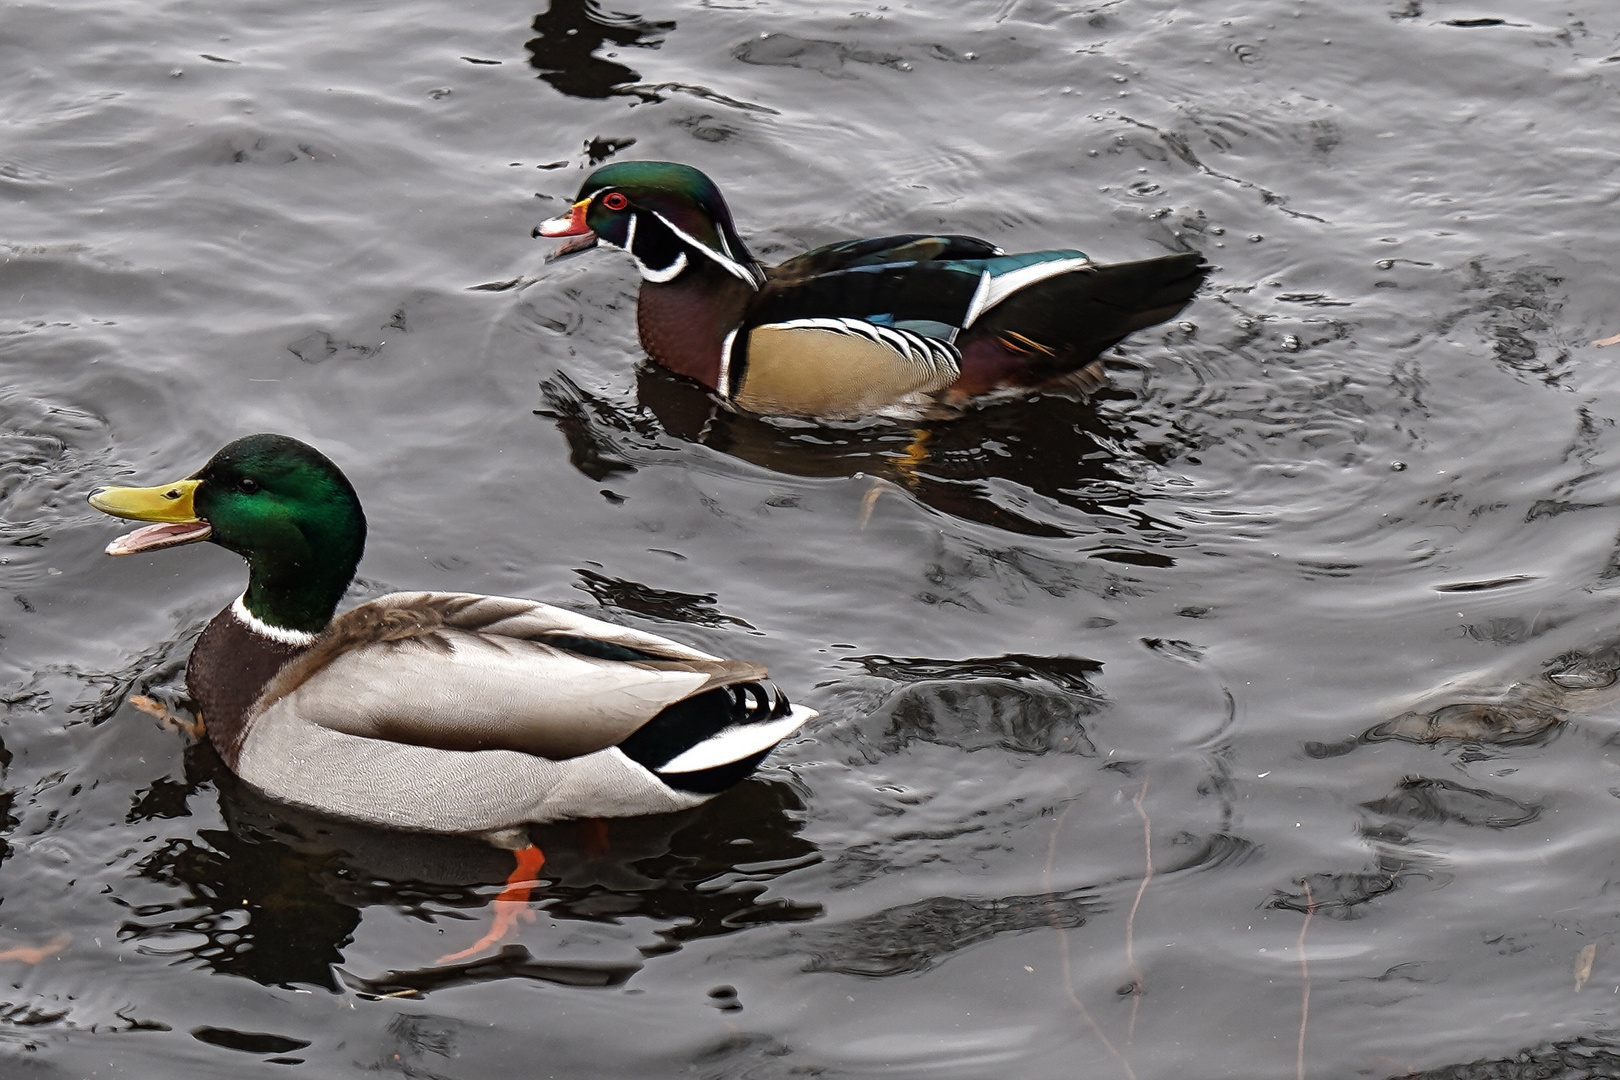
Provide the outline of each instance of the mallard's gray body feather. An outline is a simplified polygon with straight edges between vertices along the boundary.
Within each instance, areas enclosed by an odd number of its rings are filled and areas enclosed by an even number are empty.
[[[321,727],[358,736],[457,750],[508,749],[555,759],[576,757],[618,744],[669,705],[705,690],[765,678],[762,666],[718,658],[664,639],[528,600],[449,593],[399,593],[386,596],[337,617],[307,654],[286,667],[255,704],[255,718],[280,709]],[[607,661],[549,643],[559,635],[564,641],[582,639],[633,650],[649,659]]]
[[[340,616],[272,679],[247,713],[234,769],[243,779],[273,797],[333,815],[394,828],[456,833],[489,833],[528,823],[583,816],[628,816],[686,809],[710,797],[674,787],[617,747],[670,706],[711,690],[759,682],[766,670],[755,664],[721,659],[666,639],[529,600],[450,593],[398,593],[380,598]],[[684,747],[666,763],[673,775],[761,754],[816,714],[792,707],[781,716],[736,724]],[[590,656],[592,648],[631,658]]]
[[[238,775],[273,798],[331,815],[389,828],[446,833],[487,834],[519,826],[574,817],[615,817],[676,811],[702,804],[709,796],[674,790],[613,747],[559,762],[509,750],[450,751],[352,735],[314,724],[288,709],[271,709],[251,727],[239,758]]]

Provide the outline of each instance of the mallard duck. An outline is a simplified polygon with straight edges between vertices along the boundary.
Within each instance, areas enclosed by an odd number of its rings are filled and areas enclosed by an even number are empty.
[[[528,843],[526,825],[566,818],[653,814],[695,807],[748,775],[777,744],[817,714],[788,702],[757,664],[720,658],[660,637],[529,600],[458,593],[408,592],[391,594],[334,615],[362,555],[367,525],[356,492],[339,468],[317,450],[285,435],[259,434],[233,441],[185,480],[149,488],[100,488],[88,496],[92,506],[114,516],[151,523],[111,542],[107,554],[128,556],[207,540],[237,553],[249,563],[247,590],[211,620],[193,647],[185,679],[211,742],[236,775],[275,799],[337,817],[394,829],[476,835],[520,853],[505,901],[533,878],[544,857]]]
[[[1099,354],[1129,334],[1172,318],[1186,306],[1210,270],[1196,252],[1102,266],[1072,248],[1010,255],[984,240],[958,235],[905,234],[834,243],[766,269],[755,260],[739,237],[721,192],[708,176],[689,166],[665,162],[621,162],[598,168],[585,179],[568,213],[539,224],[533,235],[571,239],[551,255],[554,260],[605,243],[629,252],[643,277],[638,302],[638,335],[649,357],[745,411],[832,419],[956,407],[993,392],[1065,387],[1090,390],[1102,382]]]

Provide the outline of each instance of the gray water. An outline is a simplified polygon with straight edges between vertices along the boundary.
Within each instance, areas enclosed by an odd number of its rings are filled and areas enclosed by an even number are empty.
[[[1615,591],[1620,579],[1620,352],[1588,344],[1618,332],[1620,8],[1593,0],[975,2],[842,7],[806,2],[647,0],[631,15],[560,0],[547,12],[493,3],[23,3],[0,11],[0,766],[0,1073],[9,1078],[307,1076],[1083,1078],[1620,1076],[1620,808]],[[822,717],[736,790],[684,816],[535,830],[549,858],[530,922],[488,961],[446,968],[434,958],[475,941],[509,864],[483,845],[344,827],[269,805],[127,698],[179,699],[190,640],[243,582],[240,560],[211,547],[113,561],[100,550],[121,529],[82,501],[98,483],[155,483],[189,473],[228,439],[266,429],[312,441],[342,465],[364,498],[373,536],[354,595],[433,587],[535,596],[759,662]],[[714,415],[701,393],[645,366],[634,337],[634,268],[609,251],[548,265],[529,228],[564,205],[595,160],[684,160],[716,177],[754,250],[770,262],[835,238],[926,229],[980,234],[1011,250],[1078,246],[1104,262],[1197,248],[1219,269],[1179,322],[1137,335],[1109,360],[1113,387],[1091,402],[1041,398],[934,425],[918,472],[899,467],[913,431],[896,425],[810,425]]]

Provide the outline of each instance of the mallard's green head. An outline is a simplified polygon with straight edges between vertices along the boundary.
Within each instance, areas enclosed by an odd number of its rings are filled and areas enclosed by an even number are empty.
[[[366,521],[352,486],[336,465],[312,447],[284,435],[262,434],[238,439],[217,452],[201,470],[175,483],[149,488],[102,488],[88,498],[93,507],[115,516],[154,523],[119,538],[106,548],[109,555],[126,555],[208,540],[242,555],[249,562],[250,582],[243,600],[251,614],[281,629],[316,632],[324,628],[353,575],[364,548]]]
[[[590,248],[600,240],[634,255],[646,281],[671,281],[699,259],[712,262],[756,289],[763,284],[763,274],[737,234],[725,201],[714,181],[695,168],[671,162],[620,162],[597,169],[586,178],[568,214],[542,223],[535,230],[536,237],[576,237],[552,255],[556,258]]]

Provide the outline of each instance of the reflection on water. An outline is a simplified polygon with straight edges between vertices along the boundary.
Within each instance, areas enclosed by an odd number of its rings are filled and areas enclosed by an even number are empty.
[[[629,67],[597,54],[604,47],[655,49],[663,45],[665,37],[675,29],[676,22],[648,20],[638,15],[604,10],[596,0],[553,0],[548,9],[535,16],[531,27],[537,36],[526,42],[531,66],[540,71],[540,78],[561,93],[579,98],[598,99],[635,92],[627,86],[640,80],[640,75]]]
[[[1615,686],[1620,668],[1620,642],[1601,641],[1585,648],[1568,650],[1542,663],[1542,671],[1530,679],[1495,686],[1480,677],[1452,679],[1450,684],[1427,693],[1423,702],[1369,728],[1359,738],[1332,744],[1308,743],[1305,752],[1316,757],[1333,757],[1353,751],[1359,743],[1396,739],[1419,743],[1455,742],[1469,744],[1505,746],[1546,743],[1573,716],[1592,715],[1620,703],[1620,687]],[[1513,626],[1523,626],[1523,620],[1513,619]]]
[[[640,965],[536,961],[523,945],[465,963],[365,978],[343,970],[344,955],[366,908],[382,904],[423,921],[485,919],[490,895],[510,871],[510,855],[475,840],[397,833],[327,820],[269,802],[231,776],[208,745],[187,748],[184,780],[164,779],[137,795],[129,823],[188,816],[188,802],[203,788],[217,788],[228,826],[170,840],[135,864],[140,876],[177,890],[174,900],[132,907],[118,934],[147,955],[184,959],[270,986],[344,986],[378,995],[515,977],[586,987],[622,984]],[[781,897],[761,898],[775,877],[818,861],[817,850],[798,836],[803,805],[788,786],[755,778],[710,803],[716,812],[536,827],[532,833],[547,859],[534,905],[557,923],[651,920],[659,942],[642,948],[646,956],[672,951],[685,942],[732,933],[753,925],[816,919],[822,906]]]
[[[992,748],[1021,754],[1070,753],[1092,756],[1097,751],[1081,722],[1099,711],[1105,702],[1091,682],[1102,665],[1080,658],[1011,656],[953,661],[873,656],[850,658],[876,677],[901,684],[881,705],[855,724],[873,762],[901,752],[914,740],[925,740],[968,752]]]
[[[1620,1070],[1613,1030],[1619,656],[1613,628],[1620,388],[1596,339],[1615,333],[1609,228],[1620,11],[1612,5],[1389,3],[773,5],[751,0],[502,4],[56,6],[26,1],[5,9],[0,155],[0,777],[0,1075],[208,1079],[274,1061],[324,1076],[559,1076],[1179,1078],[1194,1072],[1259,1078],[1605,1076]],[[139,692],[182,707],[181,669],[195,630],[241,583],[239,560],[202,547],[134,563],[100,555],[112,532],[82,501],[89,487],[168,472],[257,430],[288,430],[341,458],[375,518],[360,594],[424,587],[534,595],[764,663],[823,716],[748,785],[686,816],[535,830],[549,857],[529,922],[505,951],[444,968],[431,960],[477,935],[509,862],[482,844],[351,829],[270,806],[127,701]],[[586,167],[629,149],[717,175],[771,261],[849,236],[962,230],[1022,251],[1073,243],[1111,262],[1194,246],[1219,268],[1188,312],[1109,355],[1112,386],[1088,401],[1046,397],[976,409],[950,422],[811,425],[738,416],[640,357],[625,262],[543,262],[528,230],[573,194]]]
[[[1519,1080],[1526,1077],[1544,1077],[1550,1080],[1580,1080],[1620,1076],[1620,1049],[1612,1039],[1581,1037],[1576,1039],[1530,1048],[1508,1058],[1472,1060],[1429,1070],[1410,1070],[1396,1075],[1414,1080]]]
[[[1396,823],[1417,824],[1440,824],[1449,823],[1498,829],[1524,825],[1536,820],[1543,811],[1540,805],[1529,805],[1500,794],[1437,778],[1414,777],[1403,780],[1395,792],[1385,797],[1363,804],[1366,809],[1390,820],[1383,828],[1394,828]]]
[[[1017,934],[1040,928],[1063,930],[1077,929],[1107,906],[1088,889],[1074,894],[1012,896],[983,900],[955,897],[934,897],[800,935],[801,947],[809,954],[804,969],[873,977],[908,975],[931,969],[958,952],[998,936]]]
[[[842,425],[756,416],[724,409],[697,385],[648,362],[637,367],[637,407],[583,389],[562,373],[542,382],[542,415],[552,420],[568,441],[573,467],[597,482],[631,471],[655,457],[661,432],[776,472],[810,478],[867,476],[882,480],[938,511],[1026,536],[1061,537],[1121,531],[1110,524],[1122,518],[1136,522],[1132,532],[1161,546],[1174,546],[1179,532],[1145,514],[1131,477],[1161,462],[1169,450],[1111,426],[1104,411],[1066,397],[1046,395],[974,409],[960,418],[902,424],[877,420]],[[1119,562],[1166,567],[1175,565],[1172,557],[1132,545],[1101,551],[1097,557]]]

